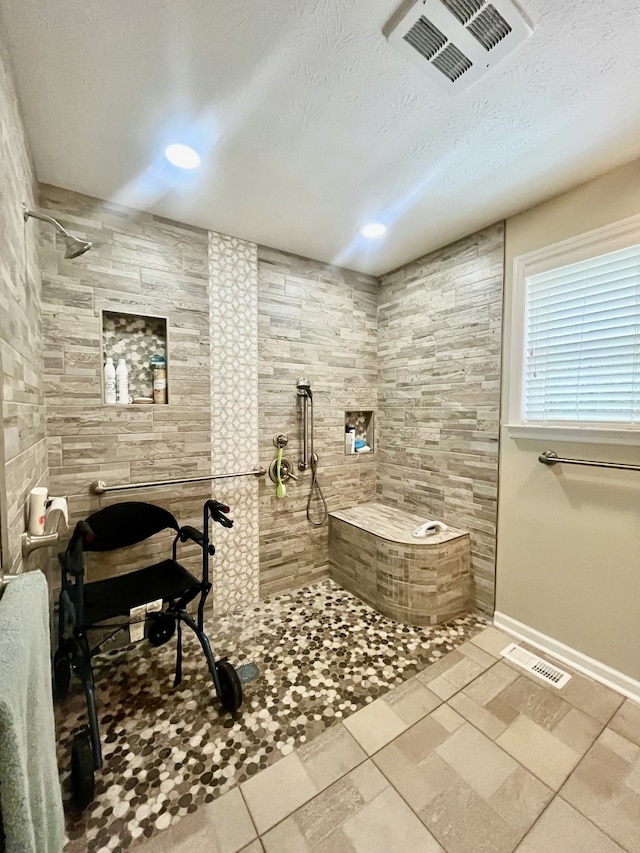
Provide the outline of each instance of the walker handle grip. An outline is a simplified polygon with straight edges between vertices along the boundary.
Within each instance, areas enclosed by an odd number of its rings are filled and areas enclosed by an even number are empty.
[[[230,512],[230,507],[215,500],[208,500],[205,504],[210,515],[213,520],[225,527],[230,528],[233,526],[233,520],[227,518],[225,514]]]

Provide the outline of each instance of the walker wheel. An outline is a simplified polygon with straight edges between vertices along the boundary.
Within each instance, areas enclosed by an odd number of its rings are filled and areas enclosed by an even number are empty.
[[[224,709],[232,713],[238,710],[242,702],[242,689],[241,684],[235,669],[232,664],[225,660],[216,662],[216,670],[220,686],[220,692],[218,697]]]
[[[68,694],[71,676],[71,666],[67,655],[63,650],[59,650],[54,654],[53,671],[53,676],[54,696],[56,700],[65,700]]]
[[[87,729],[74,737],[71,749],[71,786],[74,802],[81,811],[94,799],[95,789],[95,773],[93,753],[90,734]]]
[[[162,614],[156,618],[150,623],[148,631],[148,639],[152,646],[158,647],[170,640],[175,632],[176,626],[176,621],[175,617],[166,614]]]

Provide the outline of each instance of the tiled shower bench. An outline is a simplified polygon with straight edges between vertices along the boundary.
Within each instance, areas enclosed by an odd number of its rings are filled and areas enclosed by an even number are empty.
[[[374,502],[330,513],[329,559],[331,577],[344,588],[359,597],[384,615],[401,622],[417,626],[437,624],[456,617],[467,611],[470,600],[470,538],[468,532],[453,527],[425,538],[414,538],[411,533],[428,518],[409,513],[404,510]]]

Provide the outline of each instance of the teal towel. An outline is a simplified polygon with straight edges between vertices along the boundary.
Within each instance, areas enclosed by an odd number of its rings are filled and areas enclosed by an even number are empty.
[[[46,579],[41,572],[33,570],[11,581],[0,600],[0,808],[8,853],[61,853],[65,840],[63,807],[57,765],[51,683],[48,590]]]

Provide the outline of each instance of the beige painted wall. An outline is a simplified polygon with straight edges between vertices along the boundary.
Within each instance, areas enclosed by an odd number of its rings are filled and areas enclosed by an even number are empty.
[[[513,292],[513,265],[514,257],[640,213],[640,161],[636,161],[506,221],[505,318],[498,530],[496,610],[631,677],[640,681],[640,474],[559,465],[550,470],[537,462],[539,452],[550,447],[562,456],[640,464],[640,448],[540,440],[510,439],[506,426],[508,409],[511,305]]]

